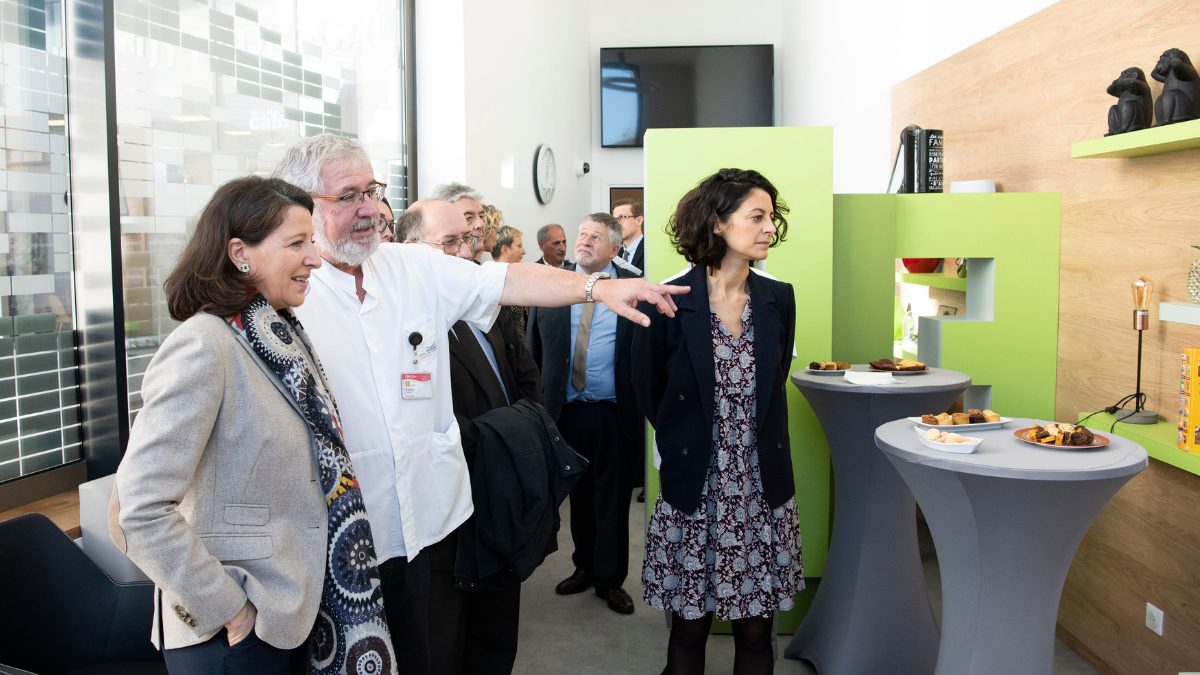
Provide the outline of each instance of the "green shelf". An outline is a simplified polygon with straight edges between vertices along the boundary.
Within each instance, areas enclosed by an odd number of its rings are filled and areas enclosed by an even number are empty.
[[[1090,140],[1072,144],[1071,153],[1072,158],[1128,158],[1200,148],[1200,120],[1185,122]]]
[[[954,276],[950,276],[939,273],[896,273],[896,281],[899,282],[965,292],[967,288],[967,279]]]
[[[1148,454],[1154,458],[1193,474],[1200,475],[1200,454],[1192,453],[1181,450],[1176,447],[1178,430],[1175,424],[1161,420],[1155,425],[1140,425],[1117,423],[1115,429],[1112,433],[1137,443],[1147,450]],[[1085,423],[1090,429],[1106,435],[1114,420],[1114,415],[1101,413],[1093,416]],[[1079,418],[1085,417],[1086,413],[1080,413]]]

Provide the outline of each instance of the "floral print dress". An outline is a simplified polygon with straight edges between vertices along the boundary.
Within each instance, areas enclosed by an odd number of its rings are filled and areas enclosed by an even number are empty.
[[[799,526],[795,497],[773,511],[765,501],[759,470],[755,421],[756,403],[753,318],[749,301],[742,315],[742,335],[735,340],[713,311],[711,317],[716,374],[713,449],[697,512],[685,515],[658,496],[647,535],[643,572],[644,600],[657,609],[674,611],[684,619],[697,619],[712,611],[716,620],[733,620],[750,617],[769,617],[773,610],[790,610],[794,604],[793,595],[804,587]]]

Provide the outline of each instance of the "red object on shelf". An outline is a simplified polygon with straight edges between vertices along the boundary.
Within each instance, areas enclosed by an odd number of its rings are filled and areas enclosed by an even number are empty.
[[[909,273],[930,273],[935,270],[942,259],[940,258],[903,258],[902,261],[905,268]]]

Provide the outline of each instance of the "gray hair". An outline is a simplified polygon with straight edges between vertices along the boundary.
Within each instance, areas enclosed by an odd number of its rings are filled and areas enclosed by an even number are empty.
[[[420,240],[423,236],[423,230],[424,226],[421,205],[413,204],[400,214],[395,223],[395,240],[401,243]]]
[[[507,246],[511,248],[516,237],[520,237],[524,234],[519,230],[510,226],[503,226],[498,229],[497,238],[491,253],[494,258],[498,258],[500,254],[502,247]]]
[[[469,186],[456,182],[438,185],[431,196],[432,199],[453,203],[465,197],[471,198],[481,203],[483,202],[483,197],[479,193]]]
[[[565,229],[560,225],[551,223],[543,226],[536,232],[536,237],[539,247],[545,244],[549,236],[550,229],[556,227],[564,231],[565,235]]]
[[[322,133],[299,141],[288,149],[276,167],[272,175],[299,187],[311,194],[318,194],[323,188],[321,177],[323,168],[332,162],[347,160],[356,161],[370,168],[370,158],[362,144],[357,139],[326,133]]]
[[[619,249],[623,242],[623,236],[621,224],[616,218],[606,213],[593,213],[585,217],[585,222],[591,221],[606,227],[608,231],[611,246],[615,249]]]

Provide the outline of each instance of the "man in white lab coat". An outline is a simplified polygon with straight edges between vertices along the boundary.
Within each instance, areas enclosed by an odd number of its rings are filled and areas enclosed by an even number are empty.
[[[635,309],[642,299],[673,315],[675,307],[670,295],[686,288],[582,275],[535,264],[476,264],[421,246],[380,246],[377,204],[383,186],[375,180],[368,155],[356,140],[324,133],[299,142],[286,152],[274,174],[308,191],[315,198],[314,240],[326,263],[311,273],[307,301],[296,310],[325,368],[342,420],[344,438],[361,487],[376,547],[374,551],[358,551],[354,540],[345,542],[346,569],[330,569],[329,574],[351,574],[364,554],[378,559],[382,587],[364,592],[382,594],[401,673],[429,674],[428,600],[429,566],[419,552],[452,533],[472,513],[471,490],[452,403],[449,379],[448,330],[459,319],[488,331],[502,304],[557,306],[596,301],[644,326],[649,321]]]

